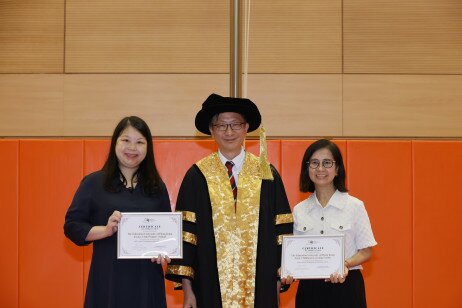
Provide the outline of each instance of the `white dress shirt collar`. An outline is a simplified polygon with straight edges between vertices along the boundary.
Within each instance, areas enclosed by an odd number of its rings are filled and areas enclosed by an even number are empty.
[[[227,161],[232,161],[234,164],[233,168],[233,172],[235,172],[235,170],[241,170],[244,162],[245,157],[245,153],[244,148],[241,148],[241,152],[234,158],[231,160],[227,159],[218,149],[218,154],[220,159],[224,166]]]
[[[339,209],[343,209],[345,205],[345,200],[346,196],[340,192],[341,191],[336,190],[329,200],[326,206],[326,207],[331,206],[335,207]],[[307,202],[308,200],[307,208],[308,206],[308,211],[310,211],[316,206],[322,207],[318,199],[315,191],[308,199]]]

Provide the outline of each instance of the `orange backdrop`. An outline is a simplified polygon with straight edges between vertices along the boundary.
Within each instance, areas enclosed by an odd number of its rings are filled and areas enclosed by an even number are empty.
[[[462,307],[461,288],[458,279],[462,273],[462,269],[458,264],[462,250],[456,229],[462,215],[462,210],[454,194],[458,188],[462,171],[462,141],[432,141],[340,140],[337,143],[343,152],[347,170],[347,182],[350,193],[365,201],[378,245],[375,249],[373,259],[365,265],[366,291],[370,307]],[[82,307],[92,247],[77,247],[63,236],[64,215],[79,183],[84,175],[101,168],[106,157],[109,140],[68,140],[0,140],[0,149],[4,173],[0,180],[0,208],[2,215],[0,234],[4,235],[0,257],[0,308]],[[182,178],[192,163],[216,149],[213,141],[169,140],[155,140],[154,147],[158,168],[168,188],[173,209]],[[298,193],[298,179],[301,157],[311,140],[270,140],[268,146],[270,160],[281,173],[292,207],[308,195]],[[173,286],[166,281],[168,307],[181,307],[182,293],[173,291]],[[282,307],[294,307],[295,284],[282,297]],[[249,140],[246,145],[250,152],[258,153],[258,142]]]

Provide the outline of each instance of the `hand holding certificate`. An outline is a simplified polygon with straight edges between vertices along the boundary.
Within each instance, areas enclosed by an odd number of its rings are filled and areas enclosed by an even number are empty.
[[[119,224],[117,242],[118,246],[117,251],[119,259],[150,259],[159,255],[165,255],[171,258],[182,258],[182,217],[181,213],[171,213],[167,212],[157,213],[122,213],[122,217]]]
[[[311,236],[299,235],[301,236],[284,236],[282,246],[282,262],[281,260],[282,277],[291,276],[296,279],[314,279],[329,278],[332,273],[343,273],[344,269],[344,242],[343,235]]]

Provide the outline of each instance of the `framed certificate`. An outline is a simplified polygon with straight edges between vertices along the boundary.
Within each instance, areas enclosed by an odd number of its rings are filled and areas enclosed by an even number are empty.
[[[182,213],[160,212],[123,212],[121,220],[118,226],[117,243],[117,253],[118,259],[149,259],[160,254],[166,255],[170,258],[182,258]]]
[[[317,235],[296,235],[294,236],[283,236],[282,248],[281,271],[281,277],[286,277],[290,275],[296,279],[316,279],[329,278],[332,273],[343,273],[344,269],[344,235],[329,235],[325,236]]]

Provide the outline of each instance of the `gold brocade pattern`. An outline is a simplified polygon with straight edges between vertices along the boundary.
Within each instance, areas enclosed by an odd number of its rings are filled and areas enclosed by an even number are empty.
[[[196,214],[194,212],[186,211],[177,211],[182,213],[182,219],[189,222],[196,223]]]
[[[195,234],[185,231],[183,231],[183,241],[187,242],[191,244],[196,245],[197,243],[197,238]]]
[[[287,214],[282,214],[276,215],[275,222],[276,225],[289,223],[293,223],[293,217],[291,213]]]
[[[176,275],[185,276],[192,278],[194,278],[194,271],[191,267],[187,266],[175,265],[168,265],[167,267],[166,274]]]
[[[217,264],[222,302],[223,307],[254,307],[256,265],[261,185],[262,181],[259,158],[250,153],[246,152],[245,161],[239,176],[237,194],[236,213],[231,187],[226,169],[219,158],[218,153],[214,153],[199,161],[197,165],[206,178],[212,207],[213,224],[217,253]]]
[[[290,236],[294,234],[291,233],[289,234],[282,234],[278,236],[277,237],[277,243],[278,245],[282,245],[283,237],[284,236]]]
[[[266,138],[266,134],[263,123],[260,127],[260,137],[259,135],[260,143],[260,164],[262,176],[262,179],[270,180],[274,180],[270,165],[268,161],[267,146]]]

